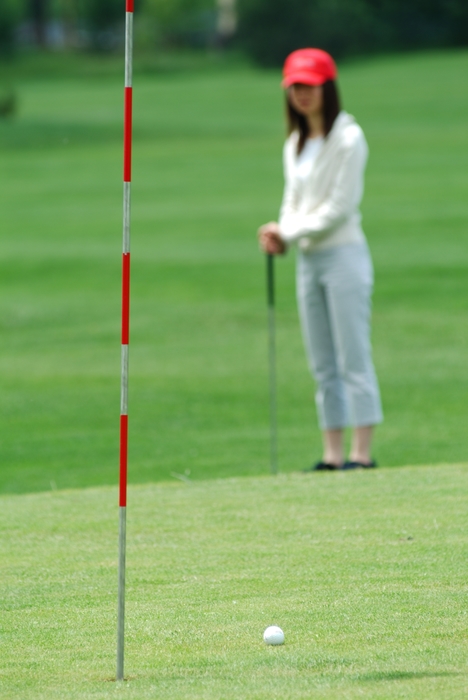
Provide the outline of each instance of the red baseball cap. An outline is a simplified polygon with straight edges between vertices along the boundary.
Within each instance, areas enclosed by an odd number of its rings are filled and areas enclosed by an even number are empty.
[[[326,52],[320,49],[308,48],[297,50],[288,55],[284,63],[282,87],[286,88],[295,83],[310,85],[321,85],[329,80],[334,80],[337,76],[337,70],[336,65],[332,57]]]

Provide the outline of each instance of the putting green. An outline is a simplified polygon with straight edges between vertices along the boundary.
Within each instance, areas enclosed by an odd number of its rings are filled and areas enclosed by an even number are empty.
[[[468,684],[466,622],[466,522],[467,464],[341,473],[216,480],[131,487],[129,492],[126,657],[126,687],[108,681],[115,675],[117,568],[117,488],[102,488],[0,497],[0,534],[3,545],[0,563],[1,636],[1,697],[11,700],[82,700],[113,697],[216,700],[288,698],[295,699],[441,700],[463,698]],[[280,624],[287,638],[284,647],[267,647],[262,640],[263,630],[270,624]]]

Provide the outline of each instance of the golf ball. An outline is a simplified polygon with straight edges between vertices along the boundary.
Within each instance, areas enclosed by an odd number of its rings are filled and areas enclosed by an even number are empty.
[[[263,635],[263,638],[266,644],[273,645],[280,645],[284,643],[285,639],[284,634],[280,627],[274,625],[266,628]]]

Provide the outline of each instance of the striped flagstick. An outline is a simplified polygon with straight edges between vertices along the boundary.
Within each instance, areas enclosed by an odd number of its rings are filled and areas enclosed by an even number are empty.
[[[124,679],[124,643],[125,621],[125,574],[126,552],[126,518],[127,484],[128,428],[128,382],[129,338],[130,286],[130,221],[131,175],[132,123],[132,70],[133,48],[133,22],[134,0],[126,0],[125,49],[124,125],[123,210],[123,252],[122,275],[122,311],[121,388],[120,443],[119,527],[119,554],[118,599],[117,650],[117,670],[116,677],[118,681]]]

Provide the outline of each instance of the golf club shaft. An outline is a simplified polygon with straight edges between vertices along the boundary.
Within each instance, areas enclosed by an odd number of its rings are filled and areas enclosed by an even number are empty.
[[[274,268],[274,256],[270,254],[266,254],[267,274],[267,285],[268,319],[269,351],[269,387],[270,409],[270,468],[272,474],[277,474],[278,469],[277,448],[277,400],[276,377],[276,340],[275,317],[275,291]]]

